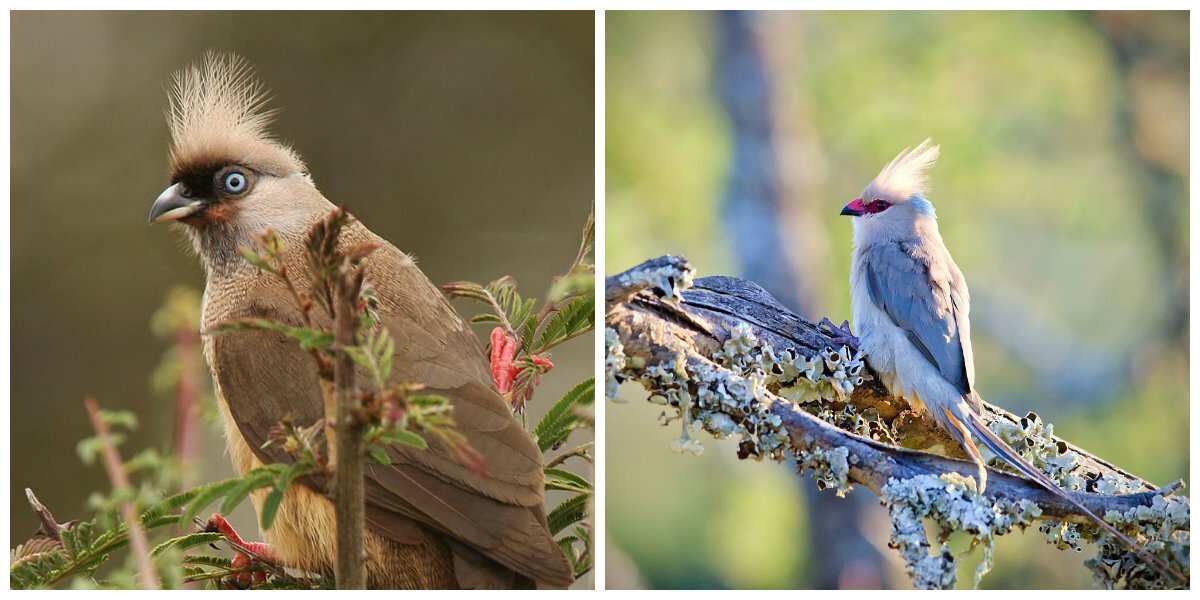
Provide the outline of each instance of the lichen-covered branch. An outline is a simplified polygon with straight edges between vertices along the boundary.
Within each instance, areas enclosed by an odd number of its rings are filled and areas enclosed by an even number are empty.
[[[1097,529],[1088,525],[1077,509],[1034,482],[1007,470],[993,470],[985,496],[974,492],[975,464],[960,459],[963,451],[933,421],[900,398],[892,398],[876,380],[847,325],[837,326],[826,319],[816,324],[790,312],[756,284],[732,277],[709,277],[693,281],[686,259],[660,256],[606,281],[606,394],[612,399],[621,381],[639,381],[647,391],[650,402],[665,406],[662,423],[680,421],[681,435],[671,446],[680,451],[699,453],[703,448],[693,435],[703,430],[718,438],[738,436],[740,457],[795,459],[800,468],[810,470],[820,485],[843,492],[858,483],[880,496],[893,518],[892,545],[900,550],[918,587],[947,587],[954,584],[954,558],[947,550],[931,555],[922,523],[931,519],[945,531],[965,530],[985,546],[985,560],[975,580],[988,568],[993,537],[1040,520],[1043,533],[1061,547],[1071,547],[1078,538],[1096,540],[1101,554],[1088,565],[1107,586],[1156,587],[1175,586]],[[1161,489],[1053,435],[1053,429],[1034,414],[1020,417],[986,404],[984,415],[990,426],[1085,506],[1186,572],[1190,545],[1187,498],[1172,495],[1178,484]]]
[[[605,293],[606,305],[609,308],[628,299],[643,290],[650,289],[655,291],[659,296],[675,294],[677,290],[689,288],[694,272],[685,258],[674,256],[663,256],[646,261],[637,267],[606,279]]]

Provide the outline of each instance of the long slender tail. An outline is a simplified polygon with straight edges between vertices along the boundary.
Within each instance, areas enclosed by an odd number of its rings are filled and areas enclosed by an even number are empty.
[[[1187,578],[1158,557],[1153,555],[1107,522],[1100,518],[1060,487],[1044,473],[1026,460],[1003,440],[989,429],[981,417],[973,412],[969,412],[965,424],[972,434],[993,452],[1026,476],[1069,503],[1107,532],[1136,553],[1149,564],[1154,566],[1164,575],[1174,577],[1186,585]]]

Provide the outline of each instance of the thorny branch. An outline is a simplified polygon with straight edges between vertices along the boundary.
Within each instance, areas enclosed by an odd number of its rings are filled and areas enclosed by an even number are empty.
[[[789,311],[756,284],[731,277],[711,277],[695,280],[686,258],[661,256],[606,280],[606,394],[612,399],[621,380],[640,381],[654,402],[678,411],[677,417],[664,413],[664,423],[679,418],[684,430],[674,448],[698,453],[700,446],[688,433],[703,429],[718,437],[742,434],[738,457],[796,458],[801,468],[812,468],[818,481],[843,493],[853,482],[867,487],[893,509],[893,544],[901,550],[918,587],[953,586],[952,559],[929,557],[923,528],[910,548],[896,537],[902,533],[895,506],[899,498],[927,497],[911,490],[929,483],[947,491],[976,474],[975,464],[964,460],[961,448],[928,418],[899,398],[892,398],[873,376],[851,332],[824,319],[815,324]],[[1162,489],[1057,437],[1032,413],[1023,418],[986,403],[984,416],[994,431],[1043,452],[1045,469],[1090,511],[1125,524],[1142,525],[1130,515],[1171,518],[1183,541],[1174,545],[1170,526],[1162,551],[1187,566],[1187,499],[1165,498],[1181,486],[1179,481]],[[990,538],[1037,519],[1059,521],[1060,545],[1077,546],[1078,530],[1086,521],[1073,506],[1023,476],[992,470],[985,496],[953,492],[959,507],[984,501],[990,519],[983,536],[975,526],[976,538],[990,547]],[[1164,585],[1163,581],[1135,582],[1133,574],[1150,578],[1125,552],[1105,543],[1098,565],[1088,564],[1108,586],[1124,577],[1126,585]],[[922,569],[925,560],[942,561],[937,568]],[[1052,521],[1041,528],[1053,536],[1056,526]],[[930,510],[917,510],[918,517],[931,515]]]
[[[138,578],[145,589],[156,589],[160,587],[158,578],[153,562],[150,558],[148,540],[138,514],[130,500],[126,499],[120,502],[120,510],[127,527],[130,547],[138,568]],[[84,402],[93,426],[101,443],[105,467],[115,494],[128,493],[132,488],[117,450],[110,440],[108,424],[102,417],[97,402],[91,398],[86,398]],[[27,491],[30,496],[31,503],[36,499]]]
[[[589,442],[563,453],[546,463],[544,468],[548,469],[557,467],[572,457],[579,457],[590,463],[593,462],[592,455],[594,443]]]
[[[364,249],[361,256],[356,256],[354,251],[344,254],[336,249],[340,230],[351,218],[339,207],[309,233],[309,256],[319,281],[324,282],[330,299],[328,305],[333,318],[336,354],[333,366],[332,407],[326,406],[326,418],[332,421],[335,433],[333,441],[335,468],[333,481],[337,537],[337,562],[335,566],[335,580],[339,589],[367,589],[364,542],[365,522],[364,442],[365,421],[359,417],[362,410],[361,401],[355,389],[355,364],[347,348],[356,346],[364,273],[358,262],[371,249]]]

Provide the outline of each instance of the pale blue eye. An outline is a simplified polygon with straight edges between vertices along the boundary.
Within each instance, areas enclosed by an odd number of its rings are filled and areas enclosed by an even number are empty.
[[[246,190],[247,184],[246,176],[242,173],[236,171],[226,174],[224,181],[224,187],[227,192],[233,194],[238,194]]]

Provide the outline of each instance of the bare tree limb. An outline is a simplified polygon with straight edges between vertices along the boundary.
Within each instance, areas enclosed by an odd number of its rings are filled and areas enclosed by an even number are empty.
[[[147,537],[132,501],[125,499],[120,502],[120,510],[127,527],[130,547],[138,568],[138,578],[145,589],[158,589],[160,585],[154,565],[150,557]],[[91,398],[85,398],[84,402],[92,424],[101,443],[106,470],[115,493],[127,493],[133,491],[119,454],[110,439],[108,425],[100,415],[100,410],[95,400]]]

